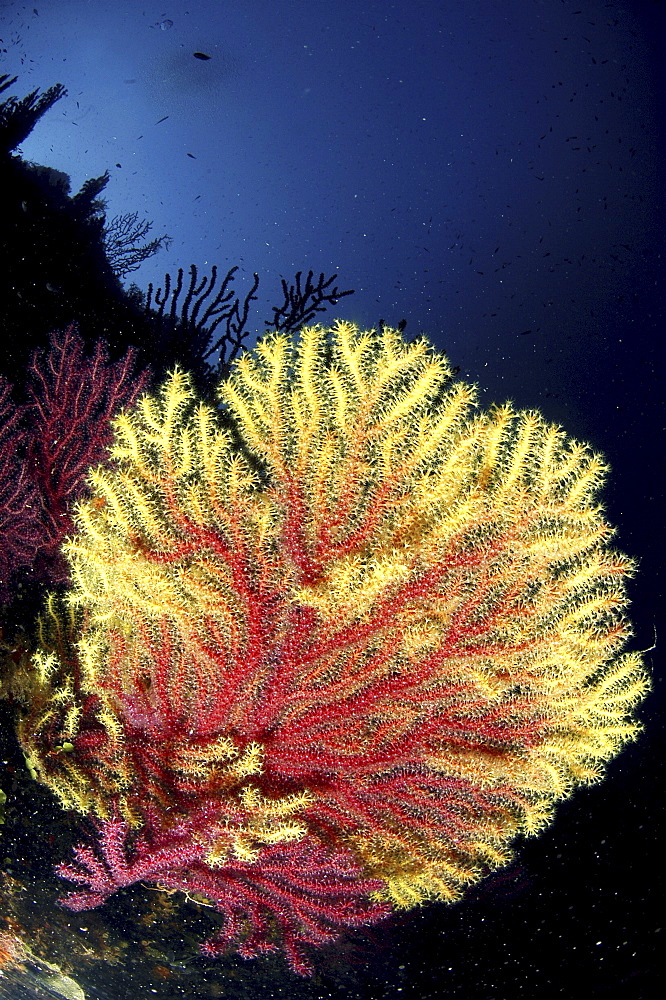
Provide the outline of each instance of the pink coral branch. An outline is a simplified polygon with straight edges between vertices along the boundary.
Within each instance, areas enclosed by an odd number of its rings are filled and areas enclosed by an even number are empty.
[[[14,403],[11,396],[11,385],[0,376],[0,535],[2,542],[0,549],[0,603],[7,601],[11,595],[11,578],[17,571],[31,565],[34,561],[39,545],[41,505],[38,492],[29,470],[22,458],[25,452],[28,436],[26,425],[28,408]]]
[[[308,837],[302,841],[265,847],[258,862],[233,862],[216,869],[205,862],[206,846],[192,833],[193,817],[188,817],[189,832],[168,838],[160,845],[140,835],[131,850],[127,845],[129,830],[126,821],[116,818],[99,823],[98,854],[82,844],[75,848],[75,863],[58,866],[59,876],[84,887],[63,897],[61,904],[76,912],[96,907],[120,889],[140,881],[208,898],[225,918],[224,928],[201,947],[203,952],[212,956],[233,947],[246,959],[275,949],[274,930],[279,927],[283,947],[293,970],[304,976],[313,970],[302,946],[321,944],[335,939],[344,927],[369,925],[389,915],[389,905],[370,902],[367,896],[381,887],[380,881],[365,877],[349,852],[328,850]]]
[[[73,324],[61,332],[53,331],[47,353],[36,352],[29,368],[31,378],[28,388],[30,419],[33,430],[28,449],[28,460],[42,498],[47,536],[44,545],[51,555],[71,528],[70,514],[73,502],[83,493],[89,469],[102,460],[112,439],[111,419],[122,408],[131,405],[148,384],[148,372],[135,373],[136,351],[132,348],[117,362],[110,362],[105,344],[98,340],[91,356],[86,356],[84,343]]]
[[[131,348],[120,360],[111,363],[104,343],[99,340],[90,357],[86,355],[84,342],[72,324],[65,331],[52,333],[48,350],[34,354],[29,370],[26,404],[18,405],[11,399],[11,388],[5,380],[0,380],[0,528],[3,546],[0,555],[0,602],[11,598],[11,585],[20,571],[29,567],[52,584],[66,578],[67,570],[57,551],[63,539],[72,528],[71,513],[73,504],[85,489],[87,473],[92,466],[102,461],[112,438],[111,418],[123,407],[131,405],[148,384],[148,372],[135,373],[136,352]]]

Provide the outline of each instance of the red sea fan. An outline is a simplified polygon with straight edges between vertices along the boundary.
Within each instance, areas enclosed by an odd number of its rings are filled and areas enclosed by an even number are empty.
[[[18,405],[11,399],[11,385],[0,377],[0,604],[7,602],[11,595],[11,581],[16,572],[34,563],[42,535],[41,510],[40,497],[35,483],[24,460],[27,444],[26,415],[28,407]]]
[[[224,930],[208,951],[231,944],[247,956],[280,944],[296,971],[305,970],[302,948],[396,907],[458,898],[465,887],[508,859],[515,836],[538,832],[576,786],[600,779],[605,762],[639,731],[632,712],[649,686],[638,655],[621,652],[629,634],[624,581],[633,564],[609,545],[612,534],[596,497],[606,469],[601,458],[532,411],[515,412],[509,404],[478,413],[473,387],[454,381],[447,362],[424,338],[407,345],[398,331],[363,332],[342,321],[329,330],[307,326],[296,338],[272,333],[237,361],[219,392],[234,430],[194,396],[188,377],[177,369],[161,389],[118,416],[109,461],[89,474],[90,495],[75,506],[75,531],[64,547],[72,569],[67,605],[74,641],[64,642],[64,616],[52,598],[40,629],[41,648],[31,659],[33,699],[20,726],[20,738],[33,769],[67,806],[95,818],[97,844],[77,849],[75,863],[60,870],[82,888],[68,899],[72,907],[96,906],[117,888],[141,880],[205,897],[226,917]]]
[[[12,582],[23,569],[32,568],[36,577],[53,584],[66,579],[68,570],[58,551],[63,539],[72,528],[71,507],[84,491],[88,469],[102,460],[112,437],[110,420],[124,406],[130,405],[148,385],[148,372],[135,373],[136,352],[131,348],[120,361],[110,362],[104,342],[98,341],[89,357],[84,342],[72,325],[63,331],[51,333],[49,349],[34,354],[29,370],[25,405],[19,406],[11,401],[9,384],[0,383],[0,526],[2,530],[2,553],[0,557],[0,600],[5,601],[11,597]]]
[[[342,928],[366,926],[390,914],[389,905],[370,901],[369,895],[381,889],[381,882],[366,877],[351,852],[328,850],[311,838],[265,847],[259,867],[254,861],[237,860],[216,868],[206,861],[206,848],[198,838],[196,825],[155,841],[154,830],[140,834],[128,847],[129,824],[116,818],[99,823],[98,853],[83,845],[75,848],[75,863],[58,866],[58,874],[82,887],[64,898],[63,904],[76,912],[96,907],[119,889],[142,881],[166,889],[212,900],[226,919],[221,931],[201,946],[204,954],[217,955],[234,948],[246,959],[278,948],[275,935],[293,970],[305,976],[314,971],[303,945],[320,945],[335,940]]]

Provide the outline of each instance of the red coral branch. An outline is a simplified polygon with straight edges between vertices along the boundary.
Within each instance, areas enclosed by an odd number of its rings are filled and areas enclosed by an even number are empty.
[[[3,379],[0,383],[0,527],[3,536],[0,557],[0,603],[11,598],[12,584],[19,572],[31,566],[37,575],[51,584],[67,579],[67,570],[57,551],[64,537],[72,530],[71,507],[84,491],[89,468],[102,461],[112,438],[111,419],[123,407],[131,405],[148,384],[148,371],[135,373],[136,352],[131,348],[120,360],[111,363],[104,342],[98,341],[91,356],[85,354],[85,345],[73,324],[61,332],[53,331],[47,351],[35,353],[30,366],[25,405],[18,405],[11,400],[11,388]]]
[[[128,825],[117,817],[99,824],[96,853],[83,844],[75,848],[75,863],[58,866],[57,873],[84,888],[61,899],[63,905],[76,912],[97,907],[117,890],[140,881],[208,899],[226,919],[221,931],[201,946],[205,954],[216,955],[233,947],[246,959],[277,948],[277,936],[293,971],[305,976],[313,972],[304,945],[317,945],[334,940],[343,927],[365,926],[383,919],[390,911],[389,905],[369,902],[368,895],[381,888],[381,882],[365,877],[349,852],[328,850],[310,838],[296,843],[275,845],[264,850],[259,863],[235,862],[215,869],[205,862],[206,838],[193,837],[194,816],[188,817],[186,832],[160,839],[153,827],[150,840],[142,833],[128,849]]]
[[[29,367],[28,402],[30,424],[33,429],[28,448],[28,464],[42,499],[44,523],[43,556],[52,567],[50,576],[66,576],[66,570],[57,557],[57,550],[64,536],[72,530],[71,516],[72,504],[82,495],[89,469],[103,459],[112,438],[111,420],[120,409],[131,405],[148,385],[148,372],[135,373],[136,350],[130,348],[120,360],[111,363],[104,341],[98,341],[90,357],[85,355],[85,345],[73,324],[63,331],[52,332],[49,349],[44,353],[36,352]]]
[[[5,603],[11,597],[11,581],[15,573],[34,563],[39,545],[41,504],[36,486],[22,457],[25,453],[28,437],[26,427],[27,407],[18,405],[11,399],[11,385],[0,377],[0,536],[2,540],[0,547],[0,603]]]

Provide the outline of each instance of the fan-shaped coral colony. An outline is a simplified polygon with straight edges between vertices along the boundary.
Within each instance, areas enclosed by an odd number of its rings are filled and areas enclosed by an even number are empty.
[[[209,955],[234,949],[246,957],[281,948],[295,972],[311,971],[308,947],[330,941],[345,927],[369,924],[397,908],[459,897],[462,889],[507,860],[515,836],[539,832],[574,786],[598,780],[605,762],[640,728],[631,716],[649,685],[637,654],[621,652],[629,633],[624,582],[633,565],[613,548],[597,495],[606,470],[601,458],[532,411],[515,411],[507,404],[481,413],[472,387],[455,379],[446,359],[423,338],[407,343],[396,330],[363,331],[339,321],[330,328],[306,327],[296,336],[270,332],[236,362],[219,391],[220,411],[198,402],[186,372],[175,370],[156,394],[145,394],[115,418],[108,457],[91,471],[63,550],[71,580],[64,599],[51,596],[39,624],[37,648],[18,665],[13,686],[25,701],[18,732],[30,767],[63,804],[90,817],[96,833],[58,873],[75,885],[63,903],[75,911],[98,906],[120,888],[137,882],[205,897],[224,917],[220,932],[202,947]]]

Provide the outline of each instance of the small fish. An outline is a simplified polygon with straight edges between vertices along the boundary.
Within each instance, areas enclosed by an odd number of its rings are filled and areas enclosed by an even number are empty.
[[[196,51],[193,54],[194,57],[200,60],[210,60],[212,57],[202,52]]]

